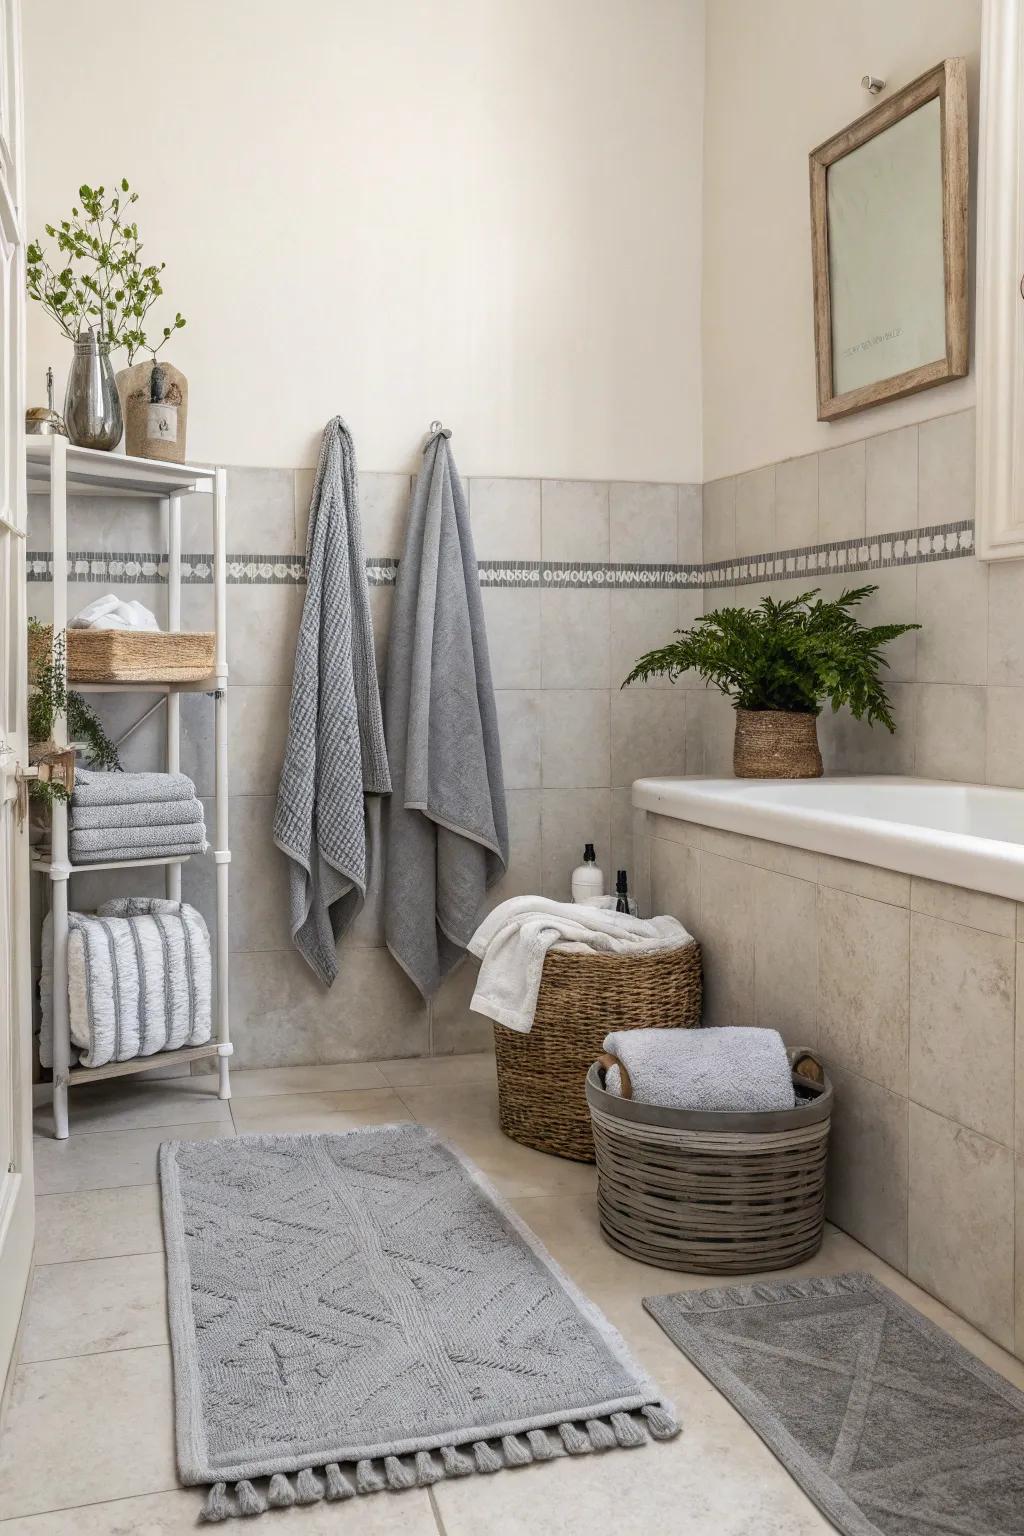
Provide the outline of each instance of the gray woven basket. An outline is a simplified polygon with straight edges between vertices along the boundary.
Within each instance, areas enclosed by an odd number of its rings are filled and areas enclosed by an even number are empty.
[[[597,1063],[588,1070],[586,1089],[596,1152],[601,1230],[611,1246],[641,1262],[665,1268],[709,1274],[739,1274],[788,1267],[806,1259],[820,1247],[824,1220],[827,1147],[833,1094],[827,1075],[822,1086],[793,1075],[805,1100],[794,1110],[768,1113],[685,1112],[641,1104],[606,1093]],[[790,1051],[791,1062],[806,1051]]]

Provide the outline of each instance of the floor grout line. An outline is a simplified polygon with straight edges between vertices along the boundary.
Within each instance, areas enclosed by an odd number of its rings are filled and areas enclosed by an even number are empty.
[[[0,1533],[8,1526],[34,1519],[41,1519],[54,1514],[72,1514],[79,1510],[108,1505],[130,1504],[142,1499],[161,1496],[165,1494],[179,1492],[187,1494],[192,1490],[177,1483],[173,1485],[149,1490],[143,1493],[126,1495],[113,1499],[95,1499],[73,1505],[56,1505],[43,1510],[35,1510],[29,1513],[7,1516],[0,1520]],[[201,1507],[197,1500],[196,1507],[198,1511]]]
[[[162,1253],[164,1248],[160,1247],[114,1254],[99,1254],[55,1260],[36,1261],[33,1267],[35,1274],[44,1269],[60,1268],[70,1264],[81,1264],[109,1262],[116,1259],[140,1257]]]
[[[446,1528],[443,1519],[437,1500],[433,1486],[428,1486],[427,1490],[430,1506],[432,1511],[439,1536],[447,1536]]]

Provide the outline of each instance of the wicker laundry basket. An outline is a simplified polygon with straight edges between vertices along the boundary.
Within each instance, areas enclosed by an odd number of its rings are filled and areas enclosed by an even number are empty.
[[[494,1029],[501,1130],[511,1138],[540,1151],[580,1161],[594,1162],[595,1152],[584,1086],[587,1072],[609,1031],[636,1028],[693,1027],[700,1023],[702,1002],[701,948],[693,939],[673,950],[642,956],[590,955],[550,950],[546,957],[533,1025],[526,1035],[497,1024]]]
[[[819,1085],[793,1073],[802,1101],[794,1110],[756,1113],[688,1112],[645,1105],[606,1093],[600,1067],[594,1062],[587,1075],[586,1088],[597,1155],[599,1216],[604,1236],[611,1246],[641,1262],[670,1269],[712,1274],[739,1274],[789,1267],[817,1252],[823,1232],[827,1149],[833,1094],[826,1074]],[[790,1051],[790,1062],[810,1053]]]
[[[72,629],[66,632],[68,680],[72,682],[182,682],[201,680],[211,675],[215,664],[216,638],[214,632],[174,632]],[[51,649],[51,630],[47,625],[30,629],[28,648],[30,682],[34,681],[40,666],[49,657]]]

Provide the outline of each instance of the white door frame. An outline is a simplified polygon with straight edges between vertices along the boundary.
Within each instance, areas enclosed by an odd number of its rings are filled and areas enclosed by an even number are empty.
[[[34,1227],[31,1128],[31,969],[29,923],[30,880],[27,823],[19,808],[19,770],[27,764],[26,709],[26,501],[24,445],[25,265],[20,27],[19,0],[0,0],[0,1154],[0,1386],[10,1377],[31,1264]]]
[[[1024,558],[1024,322],[1024,139],[1024,0],[983,0],[978,175],[978,243],[976,286],[976,377],[977,399],[976,552],[982,560]]]

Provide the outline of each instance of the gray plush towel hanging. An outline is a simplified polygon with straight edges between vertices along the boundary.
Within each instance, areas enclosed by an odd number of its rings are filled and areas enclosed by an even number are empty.
[[[290,858],[291,928],[295,945],[321,980],[330,987],[338,971],[336,944],[364,901],[374,854],[368,843],[365,796],[389,794],[390,784],[382,723],[358,504],[357,469],[351,434],[340,416],[325,428],[311,501],[306,556],[307,586],[297,643],[286,750],[273,829],[275,843]]]
[[[390,636],[385,694],[385,728],[394,795],[383,809],[387,826],[383,908],[387,946],[424,997],[430,997],[464,951],[478,923],[485,891],[508,867],[508,831],[498,729],[477,566],[464,494],[449,449],[450,431],[435,431],[425,448],[398,575]]]

